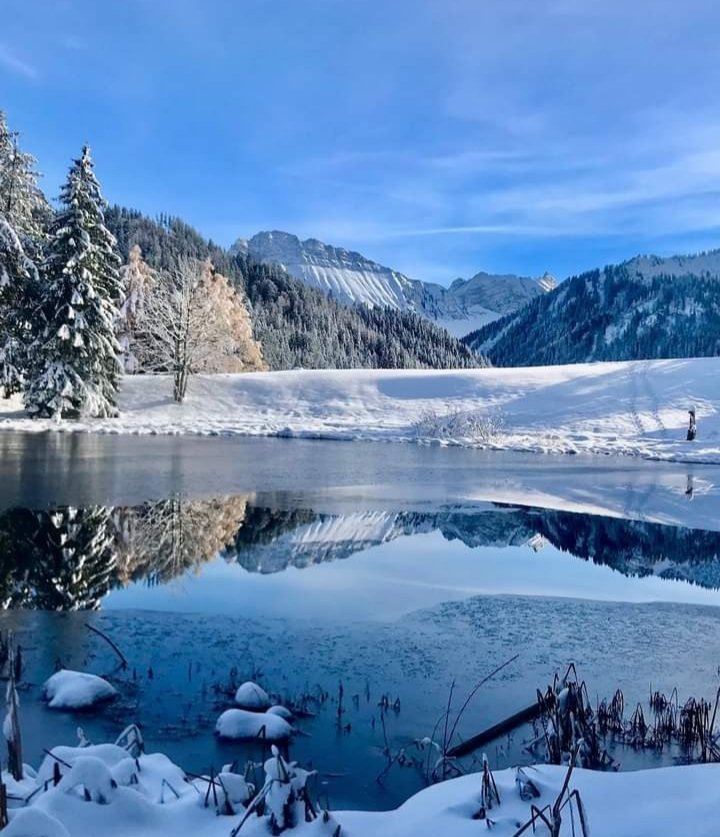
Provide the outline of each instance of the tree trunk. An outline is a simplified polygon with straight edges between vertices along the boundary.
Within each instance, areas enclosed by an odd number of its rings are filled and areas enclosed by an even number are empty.
[[[0,830],[4,829],[9,823],[6,786],[0,781]]]
[[[7,709],[10,725],[10,737],[8,741],[8,770],[16,781],[21,781],[23,777],[23,768],[22,745],[19,715],[19,706],[15,682],[15,651],[10,654],[9,667],[9,680],[7,690]]]

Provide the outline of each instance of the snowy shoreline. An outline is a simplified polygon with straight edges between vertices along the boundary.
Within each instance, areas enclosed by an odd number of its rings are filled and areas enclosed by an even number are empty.
[[[0,430],[39,432],[85,432],[134,435],[275,436],[291,438],[406,442],[481,447],[486,449],[559,454],[627,455],[652,460],[705,464],[720,463],[720,358],[705,358],[518,368],[461,370],[297,370],[282,372],[196,376],[192,379],[186,401],[180,406],[171,401],[171,380],[165,375],[128,376],[123,379],[119,398],[120,418],[54,422],[27,418],[17,397],[0,404]],[[430,412],[440,416],[456,413],[477,416],[501,425],[491,441],[449,433],[419,439],[416,424]],[[688,407],[697,408],[699,433],[694,444],[684,441]]]
[[[126,837],[142,833],[143,837],[227,837],[243,818],[244,810],[235,786],[244,785],[241,775],[222,773],[217,807],[205,780],[187,778],[182,770],[161,754],[140,755],[136,760],[120,747],[107,744],[85,748],[57,748],[62,779],[56,788],[51,781],[55,759],[48,755],[37,773],[16,784],[7,773],[3,774],[10,797],[10,823],[3,832],[8,837],[81,837],[104,834]],[[720,765],[708,764],[616,773],[574,769],[568,790],[578,790],[590,833],[599,837],[664,837],[681,833],[698,837],[716,835],[717,783]],[[399,808],[388,811],[336,811],[307,823],[299,810],[295,826],[284,833],[301,837],[437,837],[466,837],[488,829],[477,821],[481,807],[481,772],[435,784],[417,793]],[[541,808],[555,802],[568,770],[564,767],[541,765],[523,768],[523,781],[529,778],[540,797],[522,800],[514,767],[493,774],[501,801],[485,811],[497,837],[510,837],[529,819],[531,803]],[[251,837],[270,833],[267,815],[248,817],[240,833]],[[577,809],[571,814],[569,806],[563,809],[562,835],[580,832]],[[27,807],[16,800],[32,795]]]

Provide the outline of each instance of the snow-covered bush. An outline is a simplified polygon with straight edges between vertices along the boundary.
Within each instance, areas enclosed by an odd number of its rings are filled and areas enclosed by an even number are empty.
[[[465,410],[455,407],[442,412],[434,408],[430,408],[421,414],[414,427],[417,438],[421,440],[437,440],[447,442],[458,442],[476,444],[487,444],[496,441],[502,434],[503,426],[501,416],[490,416],[475,410]]]
[[[255,794],[255,786],[246,780],[244,776],[225,769],[214,778],[220,788],[216,788],[217,804],[218,813],[236,814],[243,813],[247,805]]]
[[[113,686],[102,678],[95,675],[67,670],[61,670],[48,679],[44,685],[44,695],[49,707],[55,709],[80,710],[87,709],[99,703],[110,700],[117,696],[117,692]]]
[[[280,754],[276,746],[272,746],[272,756],[264,763],[265,785],[247,810],[252,810],[260,801],[264,801],[270,820],[270,826],[273,834],[277,834],[302,822],[317,818],[317,813],[309,794],[308,779],[316,773],[299,768],[296,762],[286,762]]]

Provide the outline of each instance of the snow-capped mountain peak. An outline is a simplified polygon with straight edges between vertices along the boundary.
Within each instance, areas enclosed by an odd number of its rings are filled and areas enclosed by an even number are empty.
[[[412,280],[400,273],[368,259],[356,252],[326,244],[318,239],[310,238],[302,241],[295,235],[280,231],[267,231],[258,233],[248,240],[240,240],[234,245],[233,250],[243,252],[258,261],[279,264],[289,273],[309,285],[330,294],[344,304],[363,304],[413,310],[422,313],[420,301],[424,283]],[[439,292],[443,290],[440,286],[436,286]]]
[[[539,295],[555,287],[555,281],[548,273],[538,279],[508,275],[477,274],[469,279],[456,279],[449,288],[433,283],[419,281],[369,259],[359,253],[330,245],[313,238],[302,241],[295,235],[280,231],[265,231],[246,239],[239,239],[232,248],[234,252],[242,253],[259,262],[278,264],[294,277],[332,296],[340,302],[349,305],[364,304],[413,312],[437,323],[459,337],[514,310]]]

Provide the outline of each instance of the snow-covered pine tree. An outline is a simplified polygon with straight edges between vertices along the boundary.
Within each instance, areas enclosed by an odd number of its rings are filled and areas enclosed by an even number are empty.
[[[18,134],[9,130],[4,112],[0,111],[0,213],[18,234],[25,250],[31,258],[37,258],[41,241],[52,216],[52,211],[48,202],[38,185],[39,175],[35,169],[36,161],[33,156],[20,150],[18,143]]]
[[[28,329],[23,312],[26,306],[29,289],[38,287],[37,270],[35,264],[26,254],[19,237],[11,224],[0,214],[0,385],[6,398],[21,390],[24,378],[23,373],[25,365],[25,339]]]
[[[51,214],[49,204],[37,185],[38,175],[35,169],[35,158],[19,150],[17,133],[9,131],[4,113],[0,110],[0,384],[6,397],[21,389],[25,364],[24,352],[30,337],[28,322],[33,299],[38,287],[35,263],[40,254],[43,236]]]
[[[115,398],[120,370],[120,349],[114,334],[114,324],[118,313],[114,302],[122,297],[118,267],[120,259],[116,251],[114,238],[104,225],[104,203],[93,170],[89,150],[84,146],[81,158],[74,161],[60,196],[62,207],[51,226],[42,271],[44,281],[40,306],[42,323],[30,351],[30,372],[25,394],[26,411],[33,417],[117,416]]]
[[[124,299],[119,309],[118,318],[115,325],[117,338],[122,352],[122,364],[125,372],[131,374],[137,372],[140,366],[136,353],[135,343],[138,325],[143,315],[146,297],[155,281],[154,273],[143,260],[139,245],[134,245],[130,251],[127,264],[120,269],[120,276],[123,289]]]

